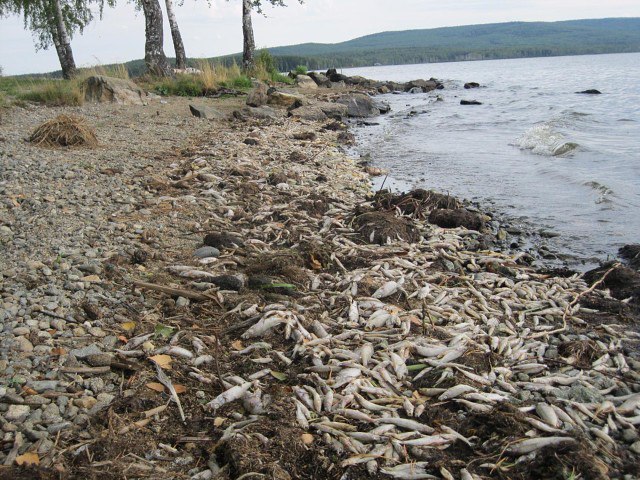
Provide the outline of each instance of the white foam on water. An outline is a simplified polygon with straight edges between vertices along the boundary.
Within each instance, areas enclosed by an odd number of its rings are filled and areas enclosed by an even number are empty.
[[[535,154],[545,156],[564,156],[568,155],[576,149],[579,145],[573,142],[569,142],[562,134],[554,130],[552,126],[548,124],[541,124],[533,126],[515,141],[514,145],[523,150],[528,150]]]

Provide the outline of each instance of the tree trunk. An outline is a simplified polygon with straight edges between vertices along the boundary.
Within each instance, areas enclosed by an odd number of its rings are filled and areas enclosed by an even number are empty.
[[[168,18],[176,57],[176,69],[186,69],[186,56],[184,47],[178,25],[173,8],[173,0],[165,0]]]
[[[145,34],[146,38],[145,45],[145,63],[148,70],[152,75],[163,76],[171,76],[172,72],[163,50],[163,25],[162,12],[158,0],[141,0],[143,11],[145,18]]]
[[[242,64],[244,72],[249,72],[254,69],[254,57],[255,45],[251,17],[251,0],[243,0],[243,66]]]
[[[59,59],[63,76],[67,80],[72,78],[76,71],[76,67],[70,43],[70,38],[64,20],[61,7],[59,0],[51,0],[51,4],[54,23],[52,31],[52,37]]]

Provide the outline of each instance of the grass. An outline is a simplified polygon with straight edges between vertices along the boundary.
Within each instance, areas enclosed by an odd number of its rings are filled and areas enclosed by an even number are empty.
[[[121,64],[106,67],[98,65],[88,68],[79,69],[76,76],[71,80],[66,80],[42,77],[0,77],[0,105],[19,105],[29,102],[49,106],[81,106],[85,98],[82,89],[82,84],[89,76],[101,75],[119,78],[128,79],[129,75],[125,66]]]
[[[306,75],[308,72],[308,67],[304,65],[299,65],[295,67],[294,72],[298,75]]]

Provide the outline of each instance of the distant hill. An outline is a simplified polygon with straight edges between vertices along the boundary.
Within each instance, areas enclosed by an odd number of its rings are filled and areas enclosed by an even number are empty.
[[[288,71],[298,65],[305,65],[311,69],[342,68],[377,65],[390,65],[493,59],[613,53],[640,52],[640,18],[607,18],[553,22],[516,22],[385,32],[365,36],[344,42],[331,44],[313,43],[277,47],[268,49],[275,58],[278,68],[282,71]],[[142,75],[145,69],[143,60],[135,60],[125,64],[133,76]],[[228,64],[235,62],[241,64],[241,53],[208,60]]]
[[[378,33],[335,44],[309,43],[268,49],[278,59],[283,71],[296,65],[303,64],[313,69],[322,69],[330,67],[348,67],[397,64],[426,63],[473,60],[632,52],[640,52],[640,18],[610,18],[606,19],[578,20],[556,22],[515,22]]]

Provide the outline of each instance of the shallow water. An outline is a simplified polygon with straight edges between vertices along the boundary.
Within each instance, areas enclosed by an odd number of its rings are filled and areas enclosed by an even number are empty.
[[[390,114],[375,120],[379,125],[357,130],[361,154],[371,154],[374,164],[387,169],[400,184],[433,188],[488,205],[497,212],[530,225],[535,229],[557,232],[559,237],[547,240],[549,247],[572,257],[568,263],[575,268],[585,268],[599,259],[615,256],[618,247],[640,240],[640,54],[624,54],[523,59],[345,69],[343,73],[381,80],[403,81],[434,77],[444,82],[446,89],[425,94],[383,95],[393,108]],[[581,95],[574,92],[593,88],[600,90],[603,95]],[[481,101],[481,106],[460,106],[460,99]],[[464,82],[479,82],[483,88],[464,90]]]

